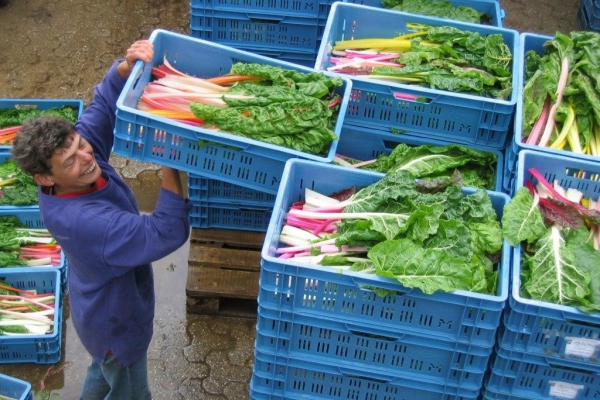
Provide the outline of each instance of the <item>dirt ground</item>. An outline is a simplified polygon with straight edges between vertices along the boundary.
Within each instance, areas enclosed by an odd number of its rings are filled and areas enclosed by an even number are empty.
[[[157,27],[181,33],[189,33],[190,0],[113,0],[95,1],[73,0],[0,0],[9,4],[0,8],[0,71],[0,98],[81,98],[87,103],[91,97],[94,85],[101,79],[107,68],[115,58],[123,55],[129,44],[138,39],[147,37]],[[578,28],[576,15],[580,0],[501,0],[501,7],[506,11],[505,26],[523,31],[551,34],[558,30],[566,32]]]
[[[91,97],[94,85],[98,83],[114,59],[123,55],[129,45],[139,38],[147,38],[154,29],[163,28],[187,34],[189,23],[189,1],[173,0],[107,0],[98,2],[77,0],[11,0],[8,5],[0,9],[0,69],[4,71],[0,76],[0,98],[78,98],[88,102]]]

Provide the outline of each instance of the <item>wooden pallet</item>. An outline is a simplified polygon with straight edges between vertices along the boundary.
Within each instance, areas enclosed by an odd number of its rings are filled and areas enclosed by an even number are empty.
[[[265,235],[259,232],[219,229],[193,229],[191,234],[190,251],[188,263],[188,274],[186,286],[187,306],[188,312],[202,314],[255,318],[257,309],[258,283],[260,268],[260,251],[262,247]]]

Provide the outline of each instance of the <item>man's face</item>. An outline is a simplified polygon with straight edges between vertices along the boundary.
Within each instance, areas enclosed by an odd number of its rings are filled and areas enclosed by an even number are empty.
[[[47,175],[38,175],[35,180],[40,184],[47,186],[54,186],[54,193],[80,192],[89,189],[94,182],[100,177],[101,171],[96,162],[91,145],[81,136],[77,133],[73,133],[67,139],[65,148],[57,149],[50,160],[51,170],[51,174]]]

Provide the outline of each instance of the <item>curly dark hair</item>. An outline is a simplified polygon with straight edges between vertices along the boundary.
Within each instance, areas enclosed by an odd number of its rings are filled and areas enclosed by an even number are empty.
[[[12,153],[13,158],[18,167],[26,173],[32,176],[39,174],[46,174],[51,173],[51,167],[49,161],[58,149],[67,148],[71,142],[67,140],[71,134],[75,132],[75,125],[66,119],[61,117],[49,116],[41,116],[24,122],[22,128],[17,134],[16,138],[13,140]]]

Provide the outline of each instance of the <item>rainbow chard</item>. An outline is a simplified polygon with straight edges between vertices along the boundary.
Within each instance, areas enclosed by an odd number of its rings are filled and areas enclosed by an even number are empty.
[[[375,274],[397,280],[406,287],[417,288],[428,294],[437,291],[467,290],[494,294],[497,277],[493,264],[498,258],[503,243],[499,222],[488,193],[484,189],[465,196],[458,179],[415,180],[415,176],[406,170],[391,171],[380,180],[357,191],[345,200],[337,200],[307,190],[304,204],[295,204],[289,209],[279,242],[290,246],[283,246],[275,251],[282,257],[308,263]],[[311,235],[293,233],[295,229],[286,229],[287,224],[306,229],[327,225],[327,231],[311,231]]]

